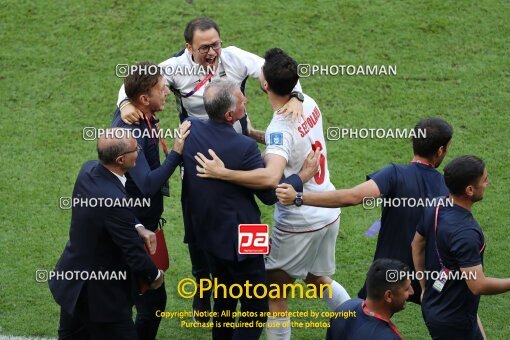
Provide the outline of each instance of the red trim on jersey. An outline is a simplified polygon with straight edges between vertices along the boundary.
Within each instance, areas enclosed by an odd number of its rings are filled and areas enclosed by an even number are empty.
[[[273,227],[283,232],[294,234],[301,234],[315,232],[319,231],[329,226],[335,222],[340,218],[340,213],[333,221],[324,226],[314,230],[298,232],[294,231],[290,231],[279,228],[276,226]]]
[[[485,241],[482,247],[479,252],[481,254],[485,248],[486,247],[486,243]]]

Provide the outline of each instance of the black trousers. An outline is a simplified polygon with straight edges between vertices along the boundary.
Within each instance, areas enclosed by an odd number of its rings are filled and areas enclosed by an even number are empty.
[[[166,306],[167,298],[164,282],[159,289],[153,290],[149,290],[142,295],[136,295],[134,299],[136,308],[136,313],[135,325],[139,340],[154,340],[156,337],[161,319],[160,317],[156,317],[155,313],[159,310],[164,311]],[[147,223],[146,228],[154,232],[160,227],[162,228],[166,222],[166,220],[160,216],[159,223],[154,225]]]
[[[244,340],[259,339],[268,317],[259,315],[269,310],[267,297],[261,298],[256,298],[253,293],[253,289],[257,284],[267,285],[267,280],[263,255],[254,256],[239,262],[235,261],[230,261],[218,258],[208,252],[208,258],[212,273],[213,279],[216,278],[219,284],[223,284],[227,287],[226,299],[224,296],[224,289],[219,287],[217,291],[217,295],[214,299],[214,310],[219,317],[213,318],[212,339],[240,339]],[[241,303],[241,312],[254,312],[255,316],[240,317],[238,322],[249,323],[253,322],[253,327],[242,327],[234,329],[225,325],[235,322],[232,314],[236,309],[238,299]],[[228,294],[228,288],[233,284],[238,284],[244,287],[246,282],[250,283],[251,287],[249,292],[251,298],[247,297],[246,288],[239,299],[232,298]],[[230,311],[230,316],[221,316],[223,311]],[[233,289],[234,295],[239,295],[239,289]],[[262,289],[257,289],[258,296],[263,294]]]
[[[69,314],[61,308],[60,320],[58,332],[59,339],[72,340],[84,339],[103,340],[115,339],[124,340],[134,340],[138,339],[136,332],[135,326],[132,320],[128,315],[125,320],[113,322],[91,322],[87,304],[88,303],[85,299],[86,294],[84,289],[80,295],[73,315]],[[96,303],[101,303],[101,301],[97,301]]]
[[[205,251],[196,244],[192,243],[188,243],[188,247],[189,251],[192,268],[192,274],[195,278],[197,282],[201,279],[205,278],[208,279],[210,278],[211,269],[208,260],[208,256]]]
[[[164,282],[159,289],[153,290],[149,290],[144,294],[135,296],[135,303],[137,313],[135,323],[137,333],[140,340],[152,340],[156,338],[161,318],[156,316],[155,314],[157,310],[164,311],[166,306],[167,296]]]

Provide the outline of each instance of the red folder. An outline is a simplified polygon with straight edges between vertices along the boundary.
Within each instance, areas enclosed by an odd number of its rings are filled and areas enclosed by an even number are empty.
[[[164,234],[162,229],[159,229],[155,232],[157,245],[155,254],[151,255],[148,250],[146,246],[145,247],[146,251],[149,255],[151,259],[158,269],[165,271],[169,268],[169,259],[168,252],[165,239]],[[150,287],[148,283],[140,279],[138,280],[139,294],[141,295],[145,293]]]

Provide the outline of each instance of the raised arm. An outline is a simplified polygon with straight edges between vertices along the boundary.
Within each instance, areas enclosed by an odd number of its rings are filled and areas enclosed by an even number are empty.
[[[252,77],[257,78],[259,77],[262,67],[264,63],[264,59],[252,53],[243,50],[232,46],[228,48],[238,57],[237,61],[243,65],[238,65],[238,67],[245,67],[247,74]],[[302,117],[304,120],[303,111],[303,103],[296,98],[291,98],[283,107],[278,110],[278,114],[292,115],[292,121],[297,118],[299,121]],[[293,90],[293,91],[302,93],[302,89],[299,80]]]
[[[262,67],[264,63],[264,58],[236,47],[232,46],[228,48],[234,52],[234,53],[240,57],[240,62],[244,63],[244,67],[246,67],[247,73],[250,77],[258,78],[260,74]],[[302,92],[302,90],[299,80],[296,85],[292,91]]]
[[[146,197],[149,197],[161,190],[161,186],[168,180],[182,160],[181,156],[185,139],[190,132],[191,122],[185,121],[180,125],[181,137],[176,139],[172,150],[165,159],[161,166],[153,170],[151,170],[144,153],[140,153],[136,161],[136,166],[129,170],[129,174],[142,194]]]
[[[303,204],[311,206],[327,207],[329,208],[351,206],[361,204],[365,198],[376,198],[382,196],[377,185],[373,180],[369,180],[350,189],[343,189],[317,193],[312,193],[308,192],[303,194]],[[296,196],[296,191],[291,187],[285,184],[280,184],[276,191],[277,196],[280,202],[285,205],[293,204]]]
[[[142,120],[144,116],[142,112],[132,104],[130,102],[125,93],[124,85],[122,85],[119,92],[117,103],[118,108],[120,109],[121,115],[123,122],[129,125],[134,124],[138,125],[140,120]]]
[[[117,106],[120,110],[123,122],[129,125],[134,124],[138,125],[140,120],[142,120],[144,116],[142,112],[137,108],[131,104],[125,92],[124,84],[122,84],[118,94]],[[158,65],[163,70],[166,70],[167,65],[173,65],[175,62],[175,58],[171,57]],[[167,74],[165,71],[163,71],[163,75],[167,86],[173,86],[173,79],[171,74]]]

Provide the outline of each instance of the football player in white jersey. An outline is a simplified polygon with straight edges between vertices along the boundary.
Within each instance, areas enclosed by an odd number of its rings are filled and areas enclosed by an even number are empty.
[[[266,131],[265,168],[249,171],[233,171],[225,168],[213,150],[208,151],[214,159],[210,160],[200,153],[196,156],[201,177],[222,179],[256,189],[276,187],[282,175],[288,176],[300,170],[310,150],[321,150],[319,169],[315,175],[303,185],[303,192],[321,192],[331,190],[335,187],[330,181],[327,163],[327,152],[322,127],[322,114],[314,100],[306,95],[302,95],[305,121],[301,122],[293,121],[288,117],[277,115],[276,111],[289,100],[293,88],[298,80],[297,63],[280,49],[275,48],[266,52],[265,60],[260,77],[261,87],[267,93],[269,101],[275,113],[271,122]],[[282,286],[300,279],[319,288],[326,284],[330,285],[331,293],[327,287],[324,292],[324,300],[330,309],[334,310],[342,303],[350,298],[344,288],[330,277],[335,271],[335,247],[339,226],[340,208],[301,207],[300,201],[302,193],[297,193],[296,206],[285,206],[277,203],[274,214],[275,224],[272,230],[270,254],[266,257],[266,269],[268,273],[268,283]],[[267,323],[281,327],[267,327],[267,339],[290,339],[290,317],[269,317]],[[288,312],[287,298],[268,299],[270,312]]]

